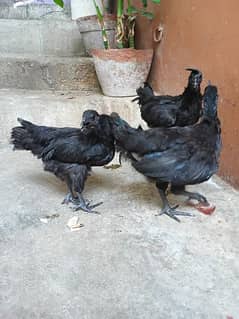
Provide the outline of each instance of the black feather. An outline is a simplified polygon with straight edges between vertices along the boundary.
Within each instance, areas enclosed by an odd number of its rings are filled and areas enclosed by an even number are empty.
[[[141,116],[143,120],[147,123],[149,127],[161,127],[184,126],[193,124],[197,122],[201,114],[202,96],[200,90],[200,85],[202,81],[202,73],[198,70],[190,68],[185,70],[191,71],[190,75],[188,79],[188,84],[183,93],[177,96],[171,96],[167,95],[155,96],[152,89],[149,84],[145,83],[144,87],[137,88],[137,97],[133,100],[137,101],[140,106]]]
[[[63,128],[40,126],[34,124],[28,121],[19,118],[20,126],[13,128],[11,134],[11,141],[15,150],[28,150],[43,161],[44,169],[53,173],[58,177],[66,182],[71,189],[72,187],[74,192],[82,192],[87,175],[86,173],[93,166],[102,166],[107,164],[113,159],[115,151],[115,145],[112,129],[112,117],[105,115],[99,115],[95,110],[86,110],[83,115],[83,128],[71,128],[67,127]]]
[[[155,128],[143,131],[132,128],[129,124],[120,118],[114,117],[114,133],[117,145],[129,153],[136,153],[140,159],[131,163],[135,169],[146,176],[156,179],[157,181],[170,183],[176,185],[196,184],[207,180],[217,171],[221,147],[220,122],[215,111],[217,108],[217,87],[210,85],[205,89],[204,102],[204,112],[200,122],[194,125],[183,127],[161,128]]]

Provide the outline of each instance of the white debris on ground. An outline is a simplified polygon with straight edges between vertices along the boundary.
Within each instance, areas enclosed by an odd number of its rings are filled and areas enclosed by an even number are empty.
[[[80,228],[84,226],[83,224],[79,223],[79,217],[77,216],[73,216],[75,217],[72,217],[68,220],[67,225],[70,229],[72,231],[76,231],[80,230]]]

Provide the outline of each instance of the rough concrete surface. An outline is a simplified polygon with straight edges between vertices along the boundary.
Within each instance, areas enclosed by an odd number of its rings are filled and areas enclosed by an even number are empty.
[[[97,79],[93,62],[91,58],[83,57],[70,57],[66,58],[52,57],[41,57],[29,56],[21,57],[13,55],[0,55],[0,88],[10,88],[34,90],[88,90],[99,91],[99,84]]]
[[[11,319],[69,319],[73,318],[98,319],[158,319],[162,318],[227,319],[227,315],[238,319],[239,307],[239,263],[238,259],[239,245],[238,227],[239,223],[238,208],[239,193],[217,178],[210,182],[192,188],[207,195],[208,199],[218,207],[211,217],[194,210],[195,217],[181,219],[181,224],[164,216],[156,217],[161,205],[159,196],[154,186],[136,172],[126,163],[118,170],[95,169],[92,176],[88,179],[84,193],[85,197],[96,202],[105,201],[98,209],[101,215],[87,214],[83,212],[74,213],[68,206],[60,205],[67,188],[52,175],[42,171],[41,163],[26,152],[13,152],[9,146],[2,145],[0,151],[1,170],[0,185],[0,250],[1,254],[0,273],[0,319]],[[76,215],[84,226],[77,232],[70,232],[66,225],[69,218]],[[39,219],[50,214],[60,214],[57,218],[51,220],[46,224]],[[180,203],[184,210],[189,210],[183,203],[183,199],[170,196],[171,203]]]
[[[21,20],[32,19],[58,19],[64,20],[69,19],[70,14],[70,10],[69,6],[65,6],[65,8],[63,9],[56,5],[55,6],[53,1],[52,0],[52,4],[30,4],[22,6],[14,7],[13,0],[9,3],[5,3],[4,0],[1,0],[0,5],[0,19],[17,19]]]
[[[7,142],[9,138],[10,129],[18,124],[17,117],[21,117],[34,122],[38,124],[54,126],[72,126],[79,127],[83,111],[87,109],[95,109],[100,112],[109,113],[116,111],[126,119],[131,121],[132,125],[137,125],[140,121],[140,114],[138,104],[130,102],[132,98],[113,98],[104,96],[98,93],[93,94],[87,91],[81,92],[71,91],[65,92],[16,90],[2,89],[0,92],[0,142]]]
[[[94,169],[86,184],[84,193],[85,197],[96,202],[103,200],[103,205],[99,206],[100,215],[92,215],[81,212],[75,213],[68,207],[60,204],[66,192],[66,186],[52,175],[43,171],[41,162],[27,152],[21,151],[13,152],[7,141],[11,127],[17,124],[16,117],[20,116],[40,124],[65,126],[70,125],[79,125],[82,111],[89,107],[105,112],[117,111],[134,125],[138,124],[140,118],[137,106],[133,107],[129,99],[116,99],[94,95],[52,92],[0,90],[1,125],[0,130],[0,160],[1,164],[0,183],[0,319],[149,319],[173,318],[178,319],[227,319],[227,315],[238,319],[239,307],[239,237],[238,232],[239,218],[238,211],[239,193],[216,177],[211,181],[191,188],[204,194],[217,208],[213,215],[208,216],[184,205],[183,197],[169,196],[170,203],[179,203],[182,209],[194,212],[196,216],[181,218],[181,224],[165,216],[156,217],[161,205],[156,188],[126,163],[119,170]],[[69,218],[75,215],[79,216],[79,221],[85,225],[77,232],[70,232],[66,225]],[[60,214],[57,218],[51,220],[46,224],[40,221],[45,215]]]
[[[19,57],[29,54],[39,55],[60,56],[80,56],[84,55],[84,48],[81,40],[81,36],[75,21],[70,20],[69,18],[64,20],[51,17],[50,19],[34,20],[3,19],[0,19],[0,54],[19,54]],[[3,10],[0,6],[0,11]]]
[[[52,1],[49,1],[49,3],[33,3],[25,4],[24,6],[20,6],[14,7],[14,2],[12,1],[1,0],[0,5],[0,19],[17,19],[21,20],[42,19],[58,19],[65,20],[71,18],[70,7],[66,2],[63,10]]]

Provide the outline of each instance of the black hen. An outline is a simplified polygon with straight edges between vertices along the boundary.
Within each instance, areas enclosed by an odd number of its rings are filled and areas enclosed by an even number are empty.
[[[114,134],[117,144],[126,151],[131,153],[131,159],[133,167],[138,171],[144,175],[155,180],[163,203],[162,214],[166,214],[178,221],[177,215],[190,215],[190,214],[177,211],[175,208],[170,206],[165,193],[170,182],[171,186],[171,191],[176,194],[186,195],[191,199],[195,199],[204,205],[208,205],[207,199],[203,196],[197,193],[187,192],[184,185],[189,185],[201,183],[209,179],[217,171],[221,146],[221,135],[220,122],[217,116],[217,87],[210,85],[206,87],[203,102],[204,106],[203,113],[199,123],[185,127],[159,128],[155,128],[144,131],[140,131],[131,127],[123,120],[119,117],[113,116],[114,120]],[[133,159],[134,153],[138,156]]]
[[[138,96],[132,101],[137,101],[140,106],[141,116],[143,120],[147,123],[149,127],[161,127],[184,126],[195,124],[198,120],[201,114],[201,110],[202,96],[200,90],[200,85],[202,81],[202,73],[198,70],[189,68],[185,70],[191,71],[191,73],[188,80],[188,84],[184,91],[181,95],[175,96],[161,95],[163,96],[155,96],[152,89],[148,83],[145,83],[143,88],[141,87],[137,89]]]
[[[42,159],[45,170],[53,173],[59,178],[66,182],[69,189],[69,193],[62,203],[67,203],[71,202],[75,204],[75,209],[81,209],[87,212],[91,212],[94,207],[99,205],[90,205],[83,198],[82,193],[88,174],[92,166],[102,166],[108,163],[113,159],[115,151],[114,144],[114,140],[112,132],[112,117],[105,115],[99,115],[95,110],[88,110],[83,113],[82,124],[82,128],[56,128],[36,125],[30,122],[20,119],[18,119],[22,126],[12,128],[11,138],[15,149],[25,150],[29,150],[36,156]]]

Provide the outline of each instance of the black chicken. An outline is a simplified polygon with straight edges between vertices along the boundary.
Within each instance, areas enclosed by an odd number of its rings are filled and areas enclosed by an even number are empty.
[[[221,146],[221,135],[220,122],[217,116],[217,88],[209,84],[205,90],[203,101],[204,106],[202,116],[199,123],[186,127],[156,128],[145,130],[138,130],[131,127],[122,119],[114,114],[110,115],[114,118],[114,123],[113,127],[116,143],[127,152],[131,154],[131,161],[134,168],[144,175],[155,180],[163,203],[162,214],[166,214],[178,221],[177,215],[191,216],[190,214],[178,211],[173,207],[170,206],[165,193],[170,182],[172,192],[175,194],[187,195],[190,199],[194,199],[203,205],[208,205],[207,199],[198,193],[189,192],[185,190],[185,185],[189,185],[201,183],[209,179],[217,171]]]
[[[184,91],[181,95],[175,96],[164,95],[160,96],[155,96],[152,89],[148,83],[145,83],[143,88],[141,87],[136,90],[138,96],[132,101],[137,101],[140,106],[141,116],[143,120],[147,123],[149,127],[162,127],[183,126],[195,124],[199,119],[201,112],[202,96],[200,90],[200,85],[202,81],[202,74],[199,70],[188,68],[185,70],[191,71],[188,81],[188,84]]]
[[[113,159],[115,151],[114,142],[114,138],[112,132],[112,117],[105,115],[99,115],[95,110],[88,110],[83,113],[82,122],[82,128],[56,128],[36,125],[22,119],[18,119],[22,126],[12,128],[11,140],[14,145],[14,149],[19,150],[30,150],[36,156],[42,159],[45,170],[53,173],[59,178],[66,182],[69,192],[62,203],[67,203],[72,202],[75,206],[75,210],[81,209],[87,212],[93,212],[93,208],[102,203],[100,203],[90,206],[89,202],[85,201],[82,194],[87,177],[92,166],[102,166],[108,163]]]

